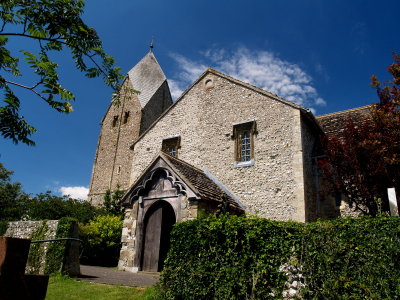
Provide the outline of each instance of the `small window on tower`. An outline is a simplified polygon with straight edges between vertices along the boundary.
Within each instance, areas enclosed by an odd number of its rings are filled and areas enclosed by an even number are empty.
[[[178,149],[180,149],[180,137],[175,137],[171,138],[165,139],[162,141],[162,151],[172,156],[177,157],[178,157]]]
[[[118,122],[118,115],[116,116],[114,116],[112,126],[115,127],[117,126]]]
[[[235,165],[239,167],[240,166],[251,166],[254,162],[254,136],[257,132],[256,131],[256,121],[250,121],[244,123],[236,124],[234,125],[232,138],[234,139],[235,143]]]
[[[127,123],[129,119],[130,113],[131,112],[127,111],[124,113],[124,118],[123,123],[126,124]]]

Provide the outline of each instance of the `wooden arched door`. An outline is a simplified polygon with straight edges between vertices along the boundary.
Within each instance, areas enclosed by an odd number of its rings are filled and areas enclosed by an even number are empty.
[[[154,272],[161,271],[170,245],[170,234],[173,225],[176,221],[175,213],[171,205],[165,201],[159,200],[150,207],[145,216],[144,223],[144,234],[143,238],[141,270],[144,271]]]

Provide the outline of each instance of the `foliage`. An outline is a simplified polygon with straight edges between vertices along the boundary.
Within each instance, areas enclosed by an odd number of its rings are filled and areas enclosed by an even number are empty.
[[[48,244],[44,243],[32,243],[30,247],[28,260],[29,274],[51,274],[64,271],[62,268],[64,264],[64,259],[72,241],[53,241]],[[58,222],[55,237],[53,238],[65,238],[73,236],[73,231],[77,223],[75,219],[71,218],[61,218]],[[37,240],[45,240],[48,236],[49,227],[46,220],[44,220],[41,225],[37,227],[35,231],[31,234],[30,238],[32,241]]]
[[[118,184],[116,190],[112,191],[109,188],[106,192],[104,198],[104,208],[105,212],[112,215],[119,216],[123,217],[123,212],[122,208],[119,204],[119,203],[123,196],[125,192],[125,191],[121,190],[119,185]]]
[[[399,299],[400,295],[400,219],[392,217],[371,218],[367,217],[359,219],[345,218],[331,221],[307,224],[301,252],[303,271],[306,276],[306,284],[307,288],[304,292],[305,299]]]
[[[116,300],[157,300],[157,289],[153,287],[132,287],[118,286],[94,283],[75,280],[66,276],[59,275],[50,276],[46,299],[47,300],[68,300],[72,299],[83,300],[107,300],[111,299]]]
[[[121,218],[117,216],[106,215],[104,216],[97,216],[87,224],[80,224],[81,236],[83,248],[83,254],[81,262],[85,264],[101,265],[106,266],[115,266],[118,261],[121,244],[122,222]]]
[[[85,223],[92,219],[97,215],[107,214],[104,210],[96,208],[86,201],[81,201],[69,198],[65,196],[61,197],[54,195],[50,192],[42,193],[35,196],[31,197],[23,192],[21,184],[17,182],[12,182],[11,177],[13,172],[8,170],[0,163],[0,221],[38,220],[57,220],[63,217],[74,217],[79,221]]]
[[[343,131],[340,136],[332,135],[326,135],[323,139],[324,148],[327,158],[320,162],[330,191],[342,191],[348,199],[350,204],[366,214],[377,215],[378,211],[378,204],[374,198],[382,199],[383,209],[388,211],[387,188],[394,187],[400,192],[400,60],[400,56],[394,55],[395,62],[387,68],[393,78],[383,87],[376,77],[372,75],[372,86],[377,89],[379,103],[372,106],[370,113],[356,121],[348,120]]]
[[[8,226],[8,222],[6,221],[0,221],[0,236],[4,235],[6,233]]]
[[[7,170],[0,162],[0,221],[20,220],[23,216],[26,211],[26,201],[29,197],[24,193],[23,193],[21,184],[18,182],[11,182],[11,176],[14,172]]]
[[[171,234],[171,248],[167,257],[161,279],[161,285],[167,297],[173,299],[271,299],[273,294],[278,295],[282,293],[286,278],[284,274],[279,271],[279,267],[290,259],[294,244],[299,243],[300,237],[298,228],[300,225],[293,223],[274,222],[261,218],[249,218],[223,215],[219,217],[209,217],[176,224]]]
[[[85,223],[94,218],[95,215],[103,213],[103,212],[93,206],[88,202],[69,198],[65,196],[61,197],[53,195],[51,192],[48,192],[39,194],[28,200],[26,204],[27,210],[27,218],[31,220],[41,220],[46,219],[53,220],[57,220],[64,217],[72,217],[81,222]]]
[[[20,100],[12,88],[21,88],[32,92],[32,95],[40,97],[52,108],[62,113],[68,113],[72,111],[71,102],[75,100],[74,95],[68,90],[61,86],[57,68],[58,64],[49,57],[55,52],[69,50],[75,63],[76,68],[90,78],[102,76],[105,83],[116,91],[121,87],[119,82],[122,77],[119,68],[114,67],[114,59],[105,53],[98,35],[94,29],[85,24],[81,17],[84,7],[84,0],[5,0],[1,2],[0,18],[2,23],[0,27],[0,68],[3,72],[0,76],[0,87],[3,91],[4,97],[4,102],[0,109],[0,133],[3,137],[11,139],[15,143],[22,142],[28,145],[35,145],[34,141],[30,140],[30,135],[36,131],[20,114]],[[10,41],[14,38],[18,38],[38,42],[30,51],[24,50],[20,51],[27,65],[37,77],[36,81],[29,85],[21,84],[18,79],[22,74],[20,70],[20,58],[11,52]]]
[[[64,263],[64,259],[69,250],[69,248],[71,245],[71,241],[59,241],[51,242],[49,246],[47,251],[46,256],[45,274],[51,274],[65,271],[63,268]],[[58,223],[55,238],[66,238],[73,237],[73,230],[77,223],[76,219],[66,217],[59,219]]]
[[[42,243],[34,243],[30,246],[28,259],[27,263],[29,266],[29,274],[39,274],[43,259],[44,247],[45,245]],[[35,240],[41,240],[45,239],[48,228],[47,221],[42,221],[42,224],[36,228],[36,229],[32,234],[31,233],[30,240],[34,241]]]
[[[400,218],[366,218],[356,219],[346,218],[307,224],[269,221],[265,219],[230,216],[217,217],[209,217],[176,224],[171,235],[171,246],[160,281],[163,292],[170,299],[263,299],[280,298],[286,279],[286,275],[278,271],[285,262],[300,268],[305,279],[306,288],[302,291],[305,299],[398,299],[400,295]]]

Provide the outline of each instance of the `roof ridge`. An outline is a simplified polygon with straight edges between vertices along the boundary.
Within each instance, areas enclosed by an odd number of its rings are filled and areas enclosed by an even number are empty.
[[[315,117],[318,119],[335,115],[345,114],[351,112],[357,111],[369,108],[373,108],[372,107],[373,104],[369,104],[364,106],[358,107],[357,107],[349,109],[336,112],[334,112],[318,116]]]
[[[256,90],[277,100],[284,103],[295,107],[296,108],[300,109],[305,110],[307,111],[308,109],[302,106],[281,97],[276,94],[274,94],[261,88],[233,77],[229,75],[216,70],[210,67],[205,71],[209,71],[214,74],[223,77],[228,80],[233,81],[240,84],[252,89]]]
[[[303,111],[308,113],[310,110],[287,100],[269,92],[245,82],[230,76],[214,69],[209,66],[172,104],[158,116],[148,128],[134,141],[130,147],[132,149],[137,142],[144,136],[145,136],[150,129],[161,119],[181,101],[184,97],[198,82],[202,80],[207,73],[211,73],[215,75],[226,79],[239,84],[262,94],[270,97],[280,102],[288,105],[292,107]],[[168,82],[168,79],[165,80]]]
[[[186,165],[201,172],[201,173],[205,174],[203,170],[196,167],[190,164],[185,161],[171,155],[167,153],[163,152],[160,153],[161,156],[165,156],[168,159],[178,160],[177,161]]]

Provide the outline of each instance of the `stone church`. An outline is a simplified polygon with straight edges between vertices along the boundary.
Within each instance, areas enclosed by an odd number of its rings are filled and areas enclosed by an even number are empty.
[[[195,218],[200,214],[227,211],[237,214],[255,215],[274,220],[314,221],[318,218],[331,217],[338,213],[342,204],[338,199],[324,198],[318,193],[320,177],[315,161],[322,155],[319,139],[325,128],[329,130],[341,130],[334,126],[340,118],[357,114],[367,109],[345,111],[316,118],[310,110],[288,101],[276,95],[209,68],[173,103],[167,79],[151,50],[141,61],[128,72],[120,92],[121,105],[110,105],[101,123],[101,129],[96,152],[88,199],[92,204],[101,205],[106,191],[119,188],[126,191],[121,203],[125,208],[119,269],[130,271],[159,271],[162,267],[169,241],[169,233],[174,223]]]

